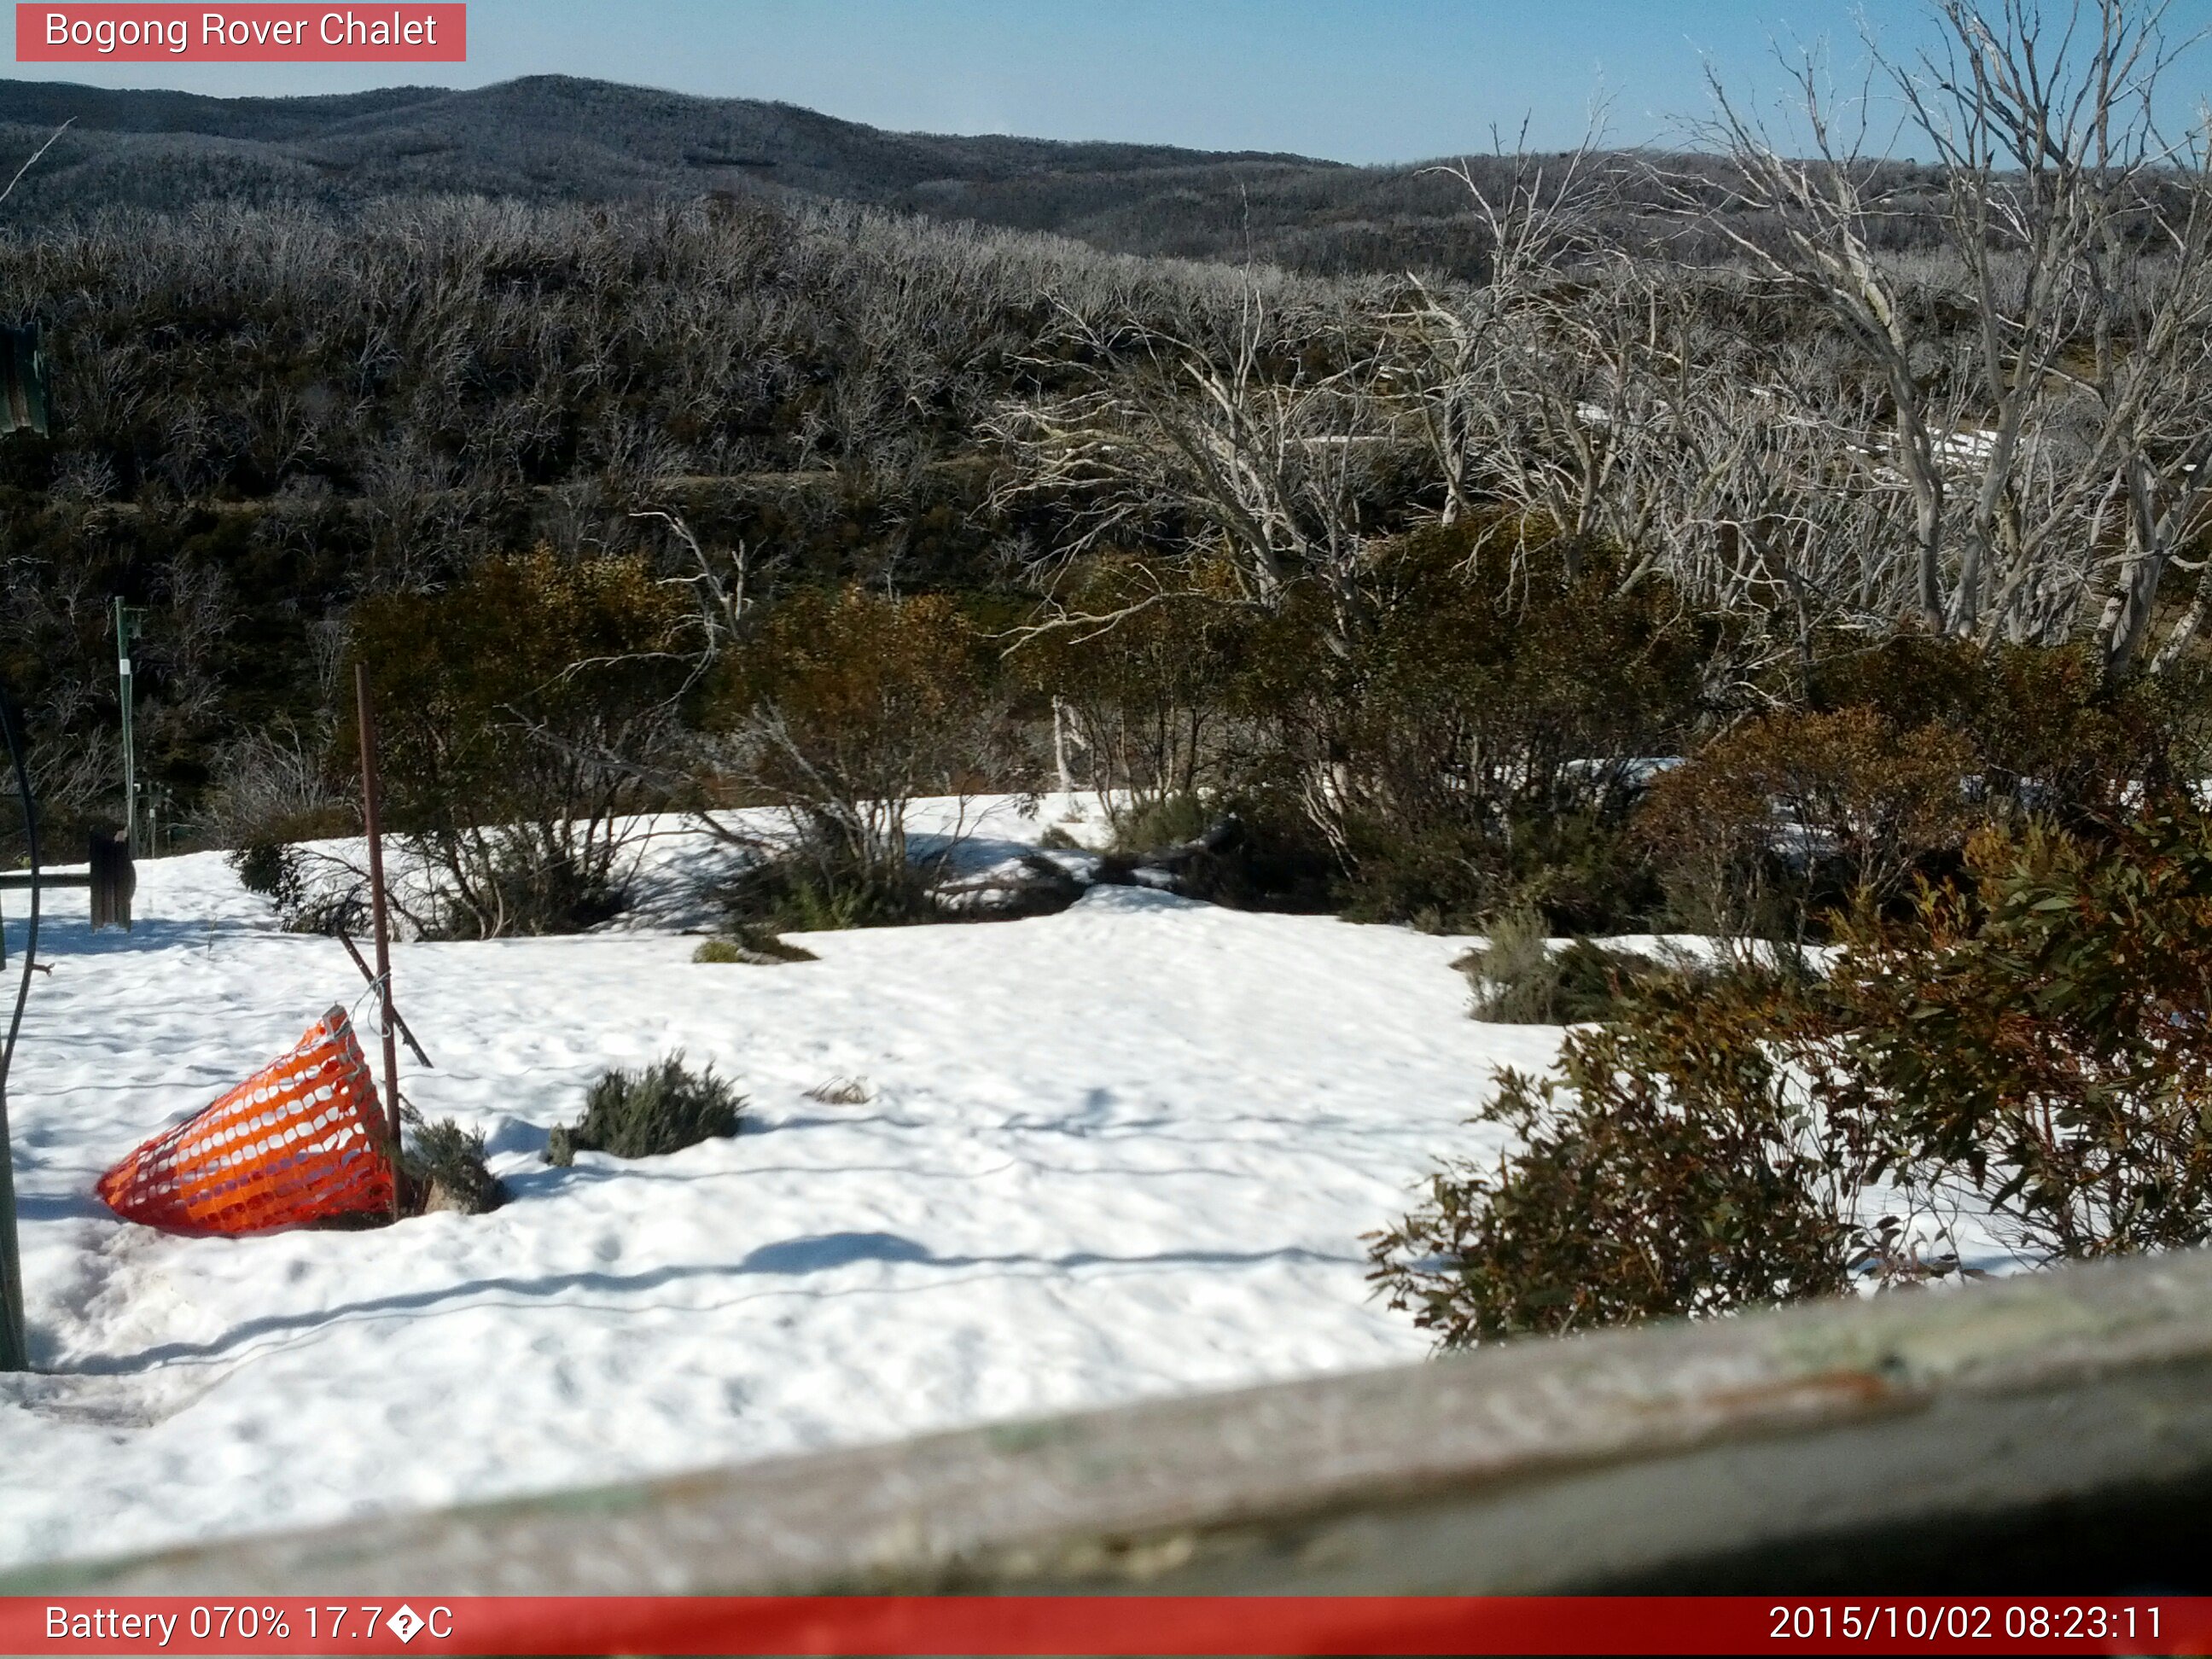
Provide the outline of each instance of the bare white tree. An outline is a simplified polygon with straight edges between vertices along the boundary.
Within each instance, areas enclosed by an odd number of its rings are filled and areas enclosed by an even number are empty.
[[[1817,302],[1839,325],[1887,392],[1891,429],[1885,461],[1911,495],[1916,606],[1928,629],[1968,639],[2055,641],[2087,625],[2107,672],[2125,670],[2146,639],[2164,572],[2202,523],[2203,335],[2212,291],[2203,144],[2167,141],[2156,121],[2155,88],[2190,40],[2168,34],[2166,5],[2085,0],[2051,17],[2030,0],[1940,0],[1941,45],[1908,61],[1870,42],[1875,76],[1843,119],[1814,60],[1796,72],[1799,155],[1715,84],[1717,118],[1704,131],[1735,163],[1729,208],[1713,221],[1781,290]],[[1903,112],[1903,127],[1935,160],[1932,173],[1904,168],[1869,152],[1868,120],[1878,84]],[[1940,228],[1943,256],[1915,271],[1881,252],[1888,221],[1910,215]]]
[[[1619,173],[1595,127],[1577,149],[1559,157],[1515,156],[1500,180],[1486,185],[1468,161],[1440,170],[1462,185],[1487,249],[1486,281],[1441,292],[1415,278],[1414,303],[1396,315],[1390,388],[1410,405],[1430,463],[1443,488],[1443,521],[1456,522],[1479,501],[1505,503],[1554,527],[1573,550],[1624,495],[1614,476],[1625,422],[1610,418],[1631,402],[1638,320],[1631,317],[1624,339],[1620,313],[1587,303],[1589,289],[1565,280],[1569,268],[1611,295],[1621,272],[1597,269],[1602,252],[1595,216],[1611,199]]]
[[[1058,353],[1083,365],[1075,388],[1006,404],[992,416],[991,428],[1014,460],[995,503],[1003,509],[1050,497],[1073,507],[1078,526],[1056,551],[1062,559],[1127,539],[1168,537],[1182,547],[1193,568],[1204,562],[1231,573],[1231,591],[1166,586],[1113,615],[1065,614],[1043,625],[1096,628],[1168,599],[1198,598],[1273,608],[1301,581],[1318,584],[1334,618],[1323,635],[1340,653],[1357,601],[1365,508],[1378,470],[1409,450],[1408,434],[1377,386],[1382,367],[1376,341],[1355,331],[1356,319],[1280,318],[1257,283],[1247,283],[1224,335],[1210,345],[1146,325],[1106,325],[1064,306]]]

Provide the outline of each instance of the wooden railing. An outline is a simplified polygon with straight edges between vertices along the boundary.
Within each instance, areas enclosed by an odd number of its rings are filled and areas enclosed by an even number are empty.
[[[2192,1253],[1684,1326],[1522,1342],[1399,1369],[1190,1398],[480,1507],[386,1517],[319,1532],[227,1541],[125,1562],[48,1565],[7,1576],[0,1591],[602,1594],[1073,1589],[1462,1593],[1624,1589],[2130,1588],[2203,1566],[2212,1482],[2212,1255]]]

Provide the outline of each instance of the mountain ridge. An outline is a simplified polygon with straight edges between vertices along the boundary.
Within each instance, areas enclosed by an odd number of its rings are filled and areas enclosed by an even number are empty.
[[[1115,252],[1280,264],[1320,274],[1417,269],[1466,274],[1478,268],[1480,236],[1463,187],[1421,167],[1370,167],[1271,150],[1206,151],[1165,144],[888,131],[784,102],[701,95],[544,74],[464,89],[400,86],[350,94],[234,98],[168,90],[101,88],[72,82],[0,79],[0,157],[28,155],[66,120],[70,125],[7,205],[15,222],[74,217],[114,208],[173,212],[214,202],[349,212],[379,198],[453,193],[535,201],[754,196],[836,199],[936,218],[1069,236]]]
[[[489,125],[541,136],[571,121],[596,122],[595,143],[641,160],[712,168],[726,155],[732,166],[820,168],[828,151],[877,166],[874,177],[846,176],[840,193],[863,197],[897,185],[952,178],[996,179],[1023,172],[1131,172],[1241,163],[1341,171],[1347,164],[1274,150],[1215,151],[1122,141],[1039,139],[1006,134],[955,135],[879,129],[779,100],[713,97],[562,75],[535,75],[465,89],[401,86],[349,94],[227,98],[166,89],[116,89],[71,82],[0,80],[0,124],[54,126],[67,119],[82,135],[201,137],[290,147],[371,142],[410,125],[457,131],[483,143]]]

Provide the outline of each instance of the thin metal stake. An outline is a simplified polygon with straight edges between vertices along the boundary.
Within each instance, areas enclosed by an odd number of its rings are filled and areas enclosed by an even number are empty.
[[[4,1036],[0,1037],[0,1371],[22,1371],[29,1369],[18,1242],[10,1132],[6,1109],[6,1085],[36,957],[39,930],[40,859],[36,812],[21,734],[7,693],[0,689],[0,734],[14,768],[23,812],[31,876],[28,901],[28,922],[21,982]]]
[[[376,978],[380,993],[382,1050],[388,1123],[394,1172],[393,1214],[399,1214],[399,1155],[402,1140],[402,1121],[396,1056],[395,1023],[389,955],[389,929],[381,844],[375,725],[365,662],[356,662],[356,684],[362,775],[365,827],[368,842]]]
[[[114,624],[116,632],[124,775],[125,842],[134,854],[139,850],[137,830],[137,805],[133,721],[135,695],[131,648],[135,620],[134,608],[126,605],[119,594],[113,601]]]

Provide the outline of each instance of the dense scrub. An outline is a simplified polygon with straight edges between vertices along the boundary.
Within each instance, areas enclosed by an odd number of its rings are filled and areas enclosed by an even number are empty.
[[[1510,1149],[1492,1162],[1455,1162],[1431,1177],[1426,1206],[1370,1241],[1377,1277],[1392,1300],[1448,1347],[1528,1332],[1556,1332],[1833,1294],[1848,1286],[1858,1253],[1857,1198],[1875,1159],[1856,1121],[1810,1116],[1793,1097],[1791,1078],[1760,1044],[1765,988],[1719,1000],[1662,994],[1616,1023],[1576,1031],[1565,1042],[1558,1076],[1539,1079],[1507,1071],[1479,1120],[1505,1132]]]
[[[374,595],[356,608],[351,637],[377,712],[388,823],[417,854],[432,884],[417,929],[428,936],[471,937],[574,931],[622,908],[635,815],[664,796],[651,787],[651,769],[671,763],[691,640],[688,609],[636,559],[559,560],[543,549],[526,558],[493,557],[442,592]],[[334,749],[339,765],[356,752],[354,726],[341,726]]]
[[[433,199],[383,202],[343,218],[296,207],[107,215],[0,237],[0,312],[43,321],[55,384],[56,433],[0,447],[0,669],[27,710],[46,803],[58,826],[120,813],[112,596],[151,607],[136,656],[140,764],[182,831],[240,840],[254,804],[295,818],[350,796],[287,779],[288,754],[307,751],[311,785],[349,698],[343,672],[353,609],[368,596],[442,590],[488,559],[547,546],[557,557],[642,556],[663,575],[697,574],[685,546],[640,510],[679,510],[709,549],[752,548],[750,602],[797,583],[988,588],[1021,527],[980,511],[995,465],[977,429],[994,402],[1041,372],[1030,362],[1059,303],[1178,327],[1237,303],[1233,273],[1112,258],[1073,244],[939,228],[854,210],[708,202],[604,209]],[[1276,283],[1293,316],[1316,300]]]
[[[1067,242],[943,228],[854,210],[714,200],[594,207],[391,199],[339,218],[289,208],[89,219],[0,242],[0,297],[48,322],[62,421],[55,436],[1,447],[0,664],[27,703],[56,830],[117,813],[107,597],[151,605],[137,658],[142,759],[173,831],[239,846],[349,828],[349,661],[368,660],[394,710],[395,803],[447,873],[436,932],[585,926],[621,902],[619,869],[590,825],[651,806],[774,800],[793,812],[796,857],[760,860],[732,891],[739,920],[801,927],[931,915],[891,809],[915,793],[1085,787],[1127,818],[1238,819],[1237,851],[1209,865],[1212,896],[1455,928],[1527,907],[1566,933],[1680,922],[1804,937],[1825,907],[1865,883],[1892,896],[1950,857],[1983,812],[2095,810],[2202,750],[2191,648],[2118,672],[2090,638],[2094,591],[2068,575],[2081,628],[2052,641],[1899,632],[1908,548],[1887,495],[1852,496],[1798,455],[1756,447],[1803,425],[1747,418],[1737,390],[1782,376],[1845,453],[1863,428],[1848,337],[1733,271],[1591,261],[1605,242],[1601,203],[1538,199],[1510,169],[1495,179],[1536,262],[1500,265],[1482,287],[1326,282],[1105,256]],[[617,568],[635,591],[626,623],[595,632],[509,588],[589,586]],[[1696,362],[1700,380],[1659,394],[1662,359]],[[1701,752],[1644,806],[1656,760]],[[1794,845],[1765,820],[1780,790]]]
[[[936,919],[928,869],[910,855],[907,816],[916,796],[959,794],[988,778],[1006,734],[994,666],[973,617],[945,595],[887,597],[850,586],[837,592],[796,592],[742,637],[727,672],[706,696],[705,724],[717,734],[716,771],[784,810],[791,832],[781,838],[747,838],[726,830],[749,856],[723,889],[724,905],[738,922],[805,931]]]
[[[1432,1177],[1425,1205],[1371,1241],[1377,1280],[1448,1346],[1519,1332],[1702,1313],[1832,1294],[1862,1279],[1911,1283],[1960,1269],[1947,1224],[1961,1212],[1980,1213],[1999,1247],[2033,1263],[2203,1243],[2212,1227],[2212,818],[2172,799],[2136,815],[2071,834],[2042,821],[1975,834],[1955,879],[1925,886],[1901,915],[1864,904],[1839,923],[1839,951],[1823,975],[1743,969],[1690,988],[1664,979],[1640,983],[1609,1023],[1570,1033],[1554,1078],[1504,1073],[1481,1119],[1513,1137],[1495,1161],[1448,1164]]]

